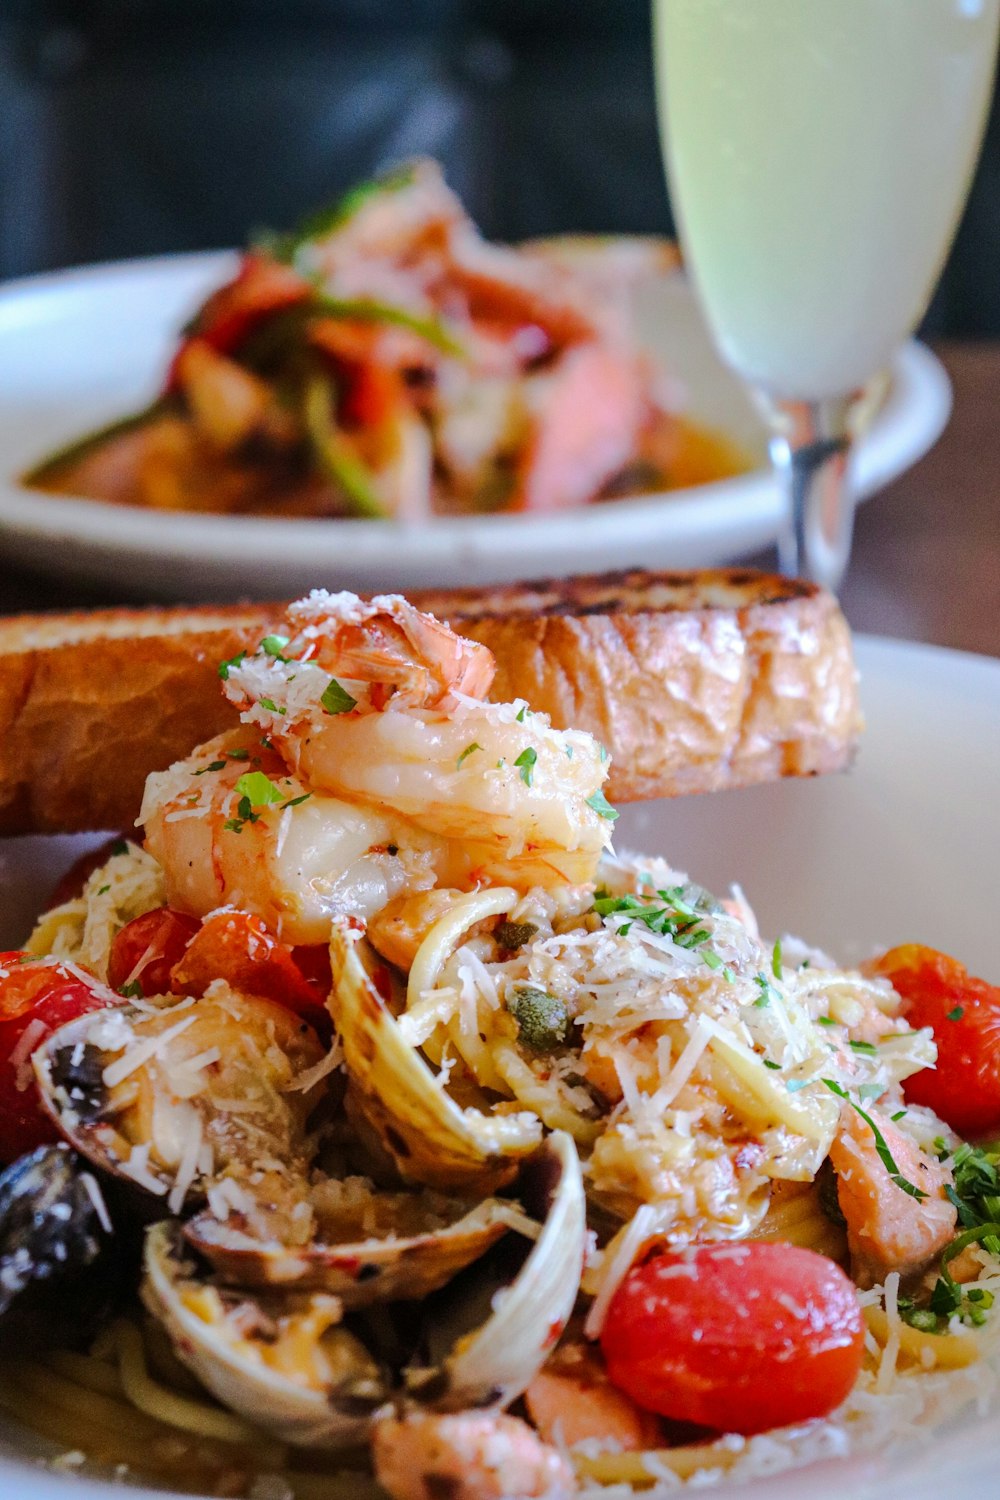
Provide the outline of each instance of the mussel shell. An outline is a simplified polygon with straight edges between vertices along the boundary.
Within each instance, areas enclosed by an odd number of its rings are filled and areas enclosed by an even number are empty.
[[[510,1206],[491,1198],[447,1224],[413,1235],[338,1243],[312,1243],[297,1248],[258,1240],[207,1213],[198,1214],[185,1227],[185,1236],[224,1283],[244,1287],[290,1286],[297,1290],[321,1290],[337,1295],[348,1309],[380,1302],[420,1299],[439,1289],[472,1262],[484,1255],[509,1229]]]
[[[348,921],[334,919],[330,945],[333,985],[328,1004],[342,1042],[353,1100],[375,1130],[405,1180],[449,1191],[490,1193],[513,1181],[520,1160],[534,1152],[541,1138],[541,1124],[529,1114],[488,1115],[477,1110],[460,1108],[448,1095],[417,1050],[405,1039],[388,1004],[381,996],[363,962],[369,951],[360,930]]]
[[[363,1442],[373,1414],[386,1407],[390,1396],[386,1389],[373,1389],[368,1381],[361,1390],[349,1387],[327,1391],[311,1389],[242,1356],[230,1346],[220,1329],[205,1322],[184,1304],[179,1286],[198,1272],[190,1267],[191,1257],[175,1221],[155,1225],[147,1234],[142,1295],[148,1310],[161,1321],[180,1359],[226,1407],[292,1445],[339,1448]]]
[[[95,1331],[113,1304],[127,1244],[101,1221],[99,1189],[80,1158],[64,1144],[41,1146],[0,1173],[0,1347],[22,1351],[67,1341],[67,1336],[83,1341]]]

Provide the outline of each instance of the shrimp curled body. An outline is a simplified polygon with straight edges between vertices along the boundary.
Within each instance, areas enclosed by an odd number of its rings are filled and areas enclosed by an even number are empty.
[[[588,883],[610,838],[611,824],[598,794],[608,771],[603,751],[587,733],[552,730],[547,717],[520,705],[484,701],[495,671],[492,653],[393,595],[364,602],[352,595],[315,592],[288,610],[289,637],[229,666],[223,690],[241,711],[245,729],[204,746],[168,771],[150,778],[141,815],[148,846],[164,867],[170,902],[199,915],[227,903],[249,906],[294,942],[323,942],[333,913],[346,910],[370,917],[395,897],[445,885],[464,891],[485,882],[521,889]],[[239,779],[252,766],[276,788],[272,801],[239,818]]]

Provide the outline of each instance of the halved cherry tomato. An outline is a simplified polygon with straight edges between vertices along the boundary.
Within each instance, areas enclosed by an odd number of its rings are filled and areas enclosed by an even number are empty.
[[[20,952],[0,952],[0,1162],[7,1163],[42,1144],[59,1140],[58,1131],[42,1109],[30,1063],[30,1055],[49,1033],[82,1014],[114,1004],[108,993],[65,969],[62,965],[27,959]],[[22,1040],[32,1027],[26,1052]]]
[[[658,1255],[631,1270],[611,1301],[601,1341],[611,1381],[642,1407],[671,1419],[720,1430],[749,1434],[826,1415],[847,1397],[859,1373],[863,1355],[863,1321],[854,1285],[836,1263],[814,1252],[780,1243],[709,1244]]]
[[[938,1051],[936,1068],[921,1071],[906,1080],[902,1088],[907,1101],[928,1106],[962,1136],[977,1137],[1000,1131],[1000,988],[970,975],[962,963],[932,948],[916,944],[899,945],[865,966],[867,972],[887,977],[903,999],[905,1017],[914,1029],[931,1026]]]
[[[108,984],[116,991],[129,990],[142,996],[171,994],[171,972],[200,928],[198,919],[165,907],[153,910],[127,923],[116,935],[112,942],[108,962]]]
[[[174,967],[170,986],[175,993],[200,996],[211,983],[220,977],[244,993],[271,999],[306,1019],[322,1036],[329,1037],[331,1025],[325,1002],[329,987],[327,977],[329,970],[315,960],[310,949],[304,949],[311,972],[308,978],[290,946],[275,937],[258,916],[236,911],[219,911],[206,918]]]

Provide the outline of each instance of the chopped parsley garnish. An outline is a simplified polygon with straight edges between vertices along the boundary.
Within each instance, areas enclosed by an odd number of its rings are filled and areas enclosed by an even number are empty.
[[[838,1024],[833,1018],[827,1015],[828,1016],[823,1016],[817,1017],[817,1024],[828,1027]]]
[[[759,973],[754,976],[754,981],[760,992],[753,1002],[754,1008],[765,1008],[770,1004],[772,997],[775,993],[765,974]]]
[[[878,1055],[876,1046],[870,1042],[851,1039],[848,1042],[849,1047],[856,1052],[873,1057]]]
[[[904,1108],[894,1113],[890,1118],[893,1123],[897,1122],[906,1116],[907,1110]]]
[[[953,1022],[961,1020],[964,1015],[964,1007],[960,1004],[955,1006],[952,1010],[947,1013],[945,1019]]]
[[[993,1255],[1000,1255],[1000,1223],[988,1222],[967,1229],[948,1245],[941,1257],[940,1274],[930,1296],[930,1311],[941,1318],[947,1319],[957,1314],[978,1327],[984,1322],[986,1312],[993,1304],[992,1294],[984,1288],[971,1287],[966,1293],[952,1275],[949,1268],[952,1261],[972,1244],[980,1243]]]
[[[273,634],[265,637],[260,643],[259,650],[281,662],[286,662],[291,660],[283,654],[284,649],[289,643],[289,637]]]
[[[110,889],[110,884],[106,884],[99,888],[96,894],[99,896],[106,894]]]
[[[652,933],[670,938],[678,947],[699,951],[699,957],[712,971],[721,971],[727,981],[734,982],[734,972],[714,949],[705,946],[710,942],[712,933],[704,924],[704,902],[712,900],[706,893],[695,887],[676,886],[668,889],[658,889],[649,897],[629,894],[616,898],[599,892],[595,897],[593,910],[603,918],[613,915],[626,914],[628,919],[618,925],[618,932],[627,935],[635,921],[643,923]]]
[[[135,998],[142,998],[143,994],[142,985],[138,979],[134,979],[120,986],[117,992],[123,997],[128,999]]]
[[[770,1059],[763,1059],[763,1064],[765,1068],[776,1071],[780,1070],[780,1064]]]
[[[960,1223],[968,1229],[985,1223],[1000,1222],[1000,1149],[976,1147],[962,1142],[954,1151],[951,1162],[954,1185],[946,1188],[946,1194],[958,1211]],[[940,1159],[944,1160],[951,1154],[945,1141],[938,1137],[934,1143]]]
[[[294,798],[287,798],[280,788],[263,772],[251,771],[241,775],[234,786],[239,798],[236,817],[226,820],[223,827],[228,831],[239,833],[247,822],[253,823],[259,821],[260,814],[256,809],[273,807],[280,811],[299,805],[310,798],[313,793],[307,792]]]
[[[773,976],[780,980],[782,977],[782,947],[780,939],[775,941],[772,952],[772,958],[771,967]]]
[[[464,748],[457,758],[456,763],[456,770],[460,769],[467,758],[477,751],[481,752],[483,747],[477,742],[472,742]]]
[[[585,799],[587,805],[599,815],[609,821],[614,822],[620,815],[616,809],[611,806],[603,791],[599,789],[591,796]]]
[[[519,769],[521,777],[526,786],[531,787],[534,768],[537,761],[537,752],[533,747],[528,747],[520,753],[514,762],[514,766]]]
[[[332,678],[320,698],[321,705],[326,712],[332,715],[336,715],[351,711],[356,706],[357,700],[347,692],[336,678]]]
[[[269,712],[280,715],[286,715],[287,709],[283,706],[279,706],[269,697],[261,697],[259,700],[260,706]]]
[[[111,856],[121,856],[128,853],[128,842],[124,839],[119,839],[111,846]]]
[[[226,757],[231,760],[238,761],[247,761],[250,757],[249,749],[245,748],[240,748],[224,752]]]
[[[845,1089],[834,1080],[825,1077],[822,1082],[836,1096],[849,1103],[870,1128],[874,1137],[877,1154],[894,1184],[910,1196],[920,1200],[927,1196],[926,1192],[909,1181],[901,1172],[884,1137],[875,1121],[858,1103],[853,1100]]]
[[[198,776],[211,772],[217,772],[226,768],[226,764],[225,760],[216,760],[196,771],[193,775]]]
[[[515,717],[516,722],[520,723],[524,722],[527,710],[526,705],[522,705]]]
[[[245,649],[232,657],[219,663],[217,670],[219,677],[223,680],[228,680],[230,669],[241,666],[247,654]]]

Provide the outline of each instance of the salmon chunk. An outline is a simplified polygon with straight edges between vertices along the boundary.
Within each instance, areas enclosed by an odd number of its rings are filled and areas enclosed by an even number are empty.
[[[863,1286],[880,1282],[889,1271],[897,1270],[905,1276],[925,1268],[955,1235],[957,1215],[944,1190],[953,1181],[949,1169],[932,1159],[886,1117],[875,1110],[869,1111],[888,1147],[900,1176],[925,1196],[918,1198],[899,1186],[878,1152],[874,1131],[855,1109],[845,1105],[829,1156],[837,1176],[838,1201],[847,1223],[847,1238],[855,1275]]]

